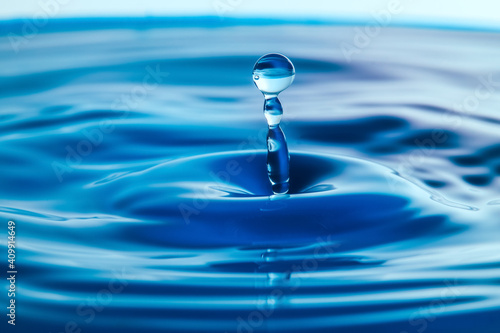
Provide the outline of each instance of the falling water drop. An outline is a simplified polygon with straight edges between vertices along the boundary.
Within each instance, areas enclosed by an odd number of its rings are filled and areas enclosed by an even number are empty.
[[[286,194],[289,189],[289,154],[285,136],[279,125],[282,117],[283,111],[281,103],[278,98],[278,94],[289,87],[295,78],[295,68],[288,58],[280,54],[273,53],[262,56],[256,63],[253,70],[253,79],[256,86],[263,94],[265,98],[264,107],[264,112],[269,128],[267,139],[268,156],[267,161],[268,174],[272,187],[274,194]]]
[[[275,53],[262,56],[256,63],[253,70],[253,78],[256,85],[260,91],[264,94],[266,98],[275,97],[281,92],[289,87],[292,83],[295,77],[295,68],[288,58],[280,54],[273,54]]]

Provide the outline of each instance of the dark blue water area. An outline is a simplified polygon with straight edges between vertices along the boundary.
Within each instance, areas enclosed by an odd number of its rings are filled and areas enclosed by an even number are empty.
[[[493,31],[404,27],[384,28],[364,39],[359,35],[367,26],[266,20],[172,19],[53,20],[27,35],[24,20],[0,23],[0,205],[2,266],[7,264],[7,221],[16,222],[16,328],[11,328],[6,319],[7,283],[2,284],[2,326],[20,332],[372,332],[420,333],[427,332],[500,332],[500,130],[500,35]],[[284,110],[281,128],[286,136],[290,158],[290,189],[287,195],[273,195],[266,168],[268,127],[262,111],[263,96],[252,83],[252,66],[261,55],[276,51],[289,57],[296,69],[295,82],[279,96]]]

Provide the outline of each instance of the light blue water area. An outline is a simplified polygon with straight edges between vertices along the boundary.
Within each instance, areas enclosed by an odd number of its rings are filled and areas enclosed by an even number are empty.
[[[7,253],[7,221],[15,220],[17,236],[17,332],[61,332],[78,329],[84,332],[430,332],[498,332],[500,328],[500,179],[500,64],[499,34],[494,32],[405,28],[385,28],[367,44],[357,44],[353,26],[283,22],[177,19],[52,21],[13,51],[10,31],[22,37],[23,21],[2,22],[0,31],[0,208],[2,253]],[[289,193],[273,197],[266,164],[268,127],[262,111],[263,96],[252,84],[252,68],[261,55],[274,51],[288,55],[296,69],[295,83],[279,95],[285,111],[281,123],[290,154]]]

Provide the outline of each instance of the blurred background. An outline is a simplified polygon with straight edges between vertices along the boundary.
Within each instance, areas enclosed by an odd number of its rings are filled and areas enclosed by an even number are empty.
[[[138,17],[151,16],[211,16],[296,18],[301,17],[332,19],[365,20],[373,18],[375,12],[392,4],[396,7],[400,7],[401,12],[391,23],[398,24],[412,22],[451,25],[478,25],[488,27],[500,27],[500,2],[493,0],[478,0],[474,1],[466,0],[396,0],[392,1],[382,0],[333,1],[325,0],[293,1],[247,0],[199,0],[179,1],[139,0],[131,1],[110,0],[106,1],[94,0],[29,0],[15,1],[1,0],[0,18],[6,19],[23,17],[29,18],[44,9],[53,17],[124,16]]]

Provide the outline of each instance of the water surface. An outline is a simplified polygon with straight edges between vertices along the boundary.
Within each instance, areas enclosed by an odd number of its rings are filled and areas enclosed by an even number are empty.
[[[166,20],[52,21],[14,53],[7,33],[21,33],[23,22],[3,22],[0,40],[0,128],[0,219],[17,221],[18,331],[62,332],[75,328],[88,332],[457,332],[497,332],[500,328],[500,220],[500,156],[498,107],[500,100],[499,34],[495,32],[414,28],[387,28],[347,58],[341,45],[353,45],[356,32],[353,26],[285,22],[190,20]],[[253,87],[251,71],[256,60],[269,51],[286,54],[297,68],[294,84],[279,96],[286,109],[282,123],[290,152],[290,191],[288,197],[273,197],[266,170],[266,121],[262,113],[262,95]],[[6,237],[1,238],[2,249],[6,251]]]

